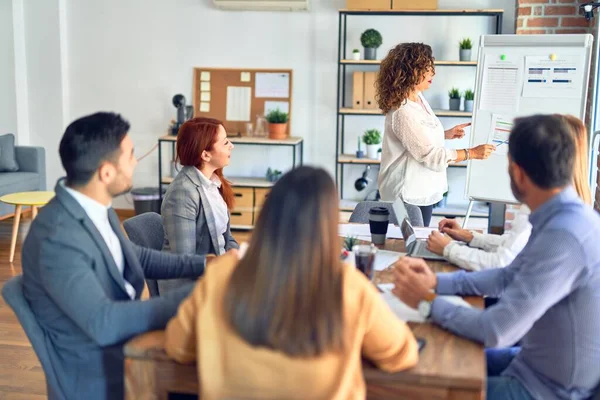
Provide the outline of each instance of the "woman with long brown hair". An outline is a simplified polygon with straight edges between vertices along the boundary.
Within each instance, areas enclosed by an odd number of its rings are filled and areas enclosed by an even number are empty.
[[[407,204],[420,207],[425,227],[429,225],[434,204],[440,201],[448,188],[446,170],[449,164],[470,159],[486,159],[494,149],[493,145],[483,144],[470,149],[458,150],[444,148],[445,139],[454,139],[464,136],[464,130],[470,123],[458,125],[446,131],[422,94],[432,83],[435,72],[434,59],[431,46],[421,43],[402,43],[393,48],[381,63],[376,83],[377,99],[380,108],[386,116],[382,148],[381,164],[378,181],[380,194],[383,200],[394,201],[399,198]]]
[[[240,261],[233,254],[217,258],[198,282],[191,296],[182,303],[177,314],[168,325],[166,333],[166,352],[180,362],[198,362],[201,399],[252,397],[266,399],[334,399],[365,398],[366,392],[362,373],[361,354],[386,371],[397,371],[414,366],[418,358],[417,343],[409,328],[391,312],[372,283],[359,270],[340,262],[340,239],[338,235],[338,207],[337,192],[332,179],[323,169],[301,167],[286,174],[275,184],[266,201],[256,224],[247,252]]]
[[[462,229],[454,219],[447,219],[440,221],[439,230],[449,236],[434,231],[430,236],[427,243],[429,250],[437,254],[443,255],[447,260],[460,267],[469,270],[480,270],[507,267],[523,249],[527,243],[531,234],[532,225],[529,221],[530,211],[526,205],[521,205],[512,222],[511,229],[502,235],[483,234]],[[588,148],[587,131],[582,121],[574,116],[556,114],[565,122],[574,138],[576,146],[573,174],[573,186],[584,203],[592,206],[591,191],[588,180]],[[461,245],[461,241],[469,245]]]
[[[177,160],[183,167],[169,186],[162,203],[161,212],[165,235],[163,250],[184,254],[211,254],[220,255],[232,249],[239,249],[238,244],[230,233],[229,212],[233,206],[234,195],[230,183],[223,177],[223,168],[229,164],[233,144],[229,140],[222,123],[216,119],[206,118],[194,118],[184,123],[179,130],[177,138]],[[184,280],[158,281],[160,295],[183,284]]]

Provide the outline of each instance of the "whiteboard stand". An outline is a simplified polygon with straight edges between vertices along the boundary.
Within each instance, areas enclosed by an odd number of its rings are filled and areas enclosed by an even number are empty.
[[[476,200],[471,199],[469,202],[468,208],[463,222],[462,228],[465,229],[468,223],[469,218],[473,208],[474,202]]]

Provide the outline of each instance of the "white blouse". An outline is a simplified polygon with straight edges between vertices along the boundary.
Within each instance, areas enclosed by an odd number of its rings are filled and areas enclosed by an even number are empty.
[[[484,234],[473,232],[473,240],[466,246],[453,241],[446,246],[443,253],[444,257],[451,262],[456,265],[467,270],[477,271],[505,267],[511,264],[516,257],[523,249],[527,243],[531,234],[532,226],[529,221],[530,209],[525,205],[521,205],[520,209],[513,220],[511,229],[502,235]]]
[[[385,201],[393,201],[400,198],[407,203],[419,206],[426,206],[434,204],[441,200],[448,188],[446,170],[449,162],[457,159],[457,150],[445,149],[445,139],[444,128],[423,96],[419,94],[421,100],[425,106],[426,110],[418,103],[407,99],[404,105],[397,109],[389,112],[386,116],[383,140],[381,163],[378,181],[381,198]]]
[[[214,250],[218,252],[217,256],[225,253],[225,244],[226,246],[224,235],[226,233],[229,222],[229,214],[227,206],[219,190],[222,184],[217,175],[213,174],[210,180],[198,169],[196,169],[207,195],[214,218],[217,232],[218,243],[219,249]]]

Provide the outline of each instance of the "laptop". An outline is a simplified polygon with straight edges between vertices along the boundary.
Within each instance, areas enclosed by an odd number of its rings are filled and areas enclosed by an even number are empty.
[[[426,241],[417,239],[415,234],[414,229],[407,218],[404,218],[401,226],[401,230],[405,243],[407,254],[412,257],[421,258],[429,260],[444,260],[444,257],[436,254],[428,250],[427,249]]]

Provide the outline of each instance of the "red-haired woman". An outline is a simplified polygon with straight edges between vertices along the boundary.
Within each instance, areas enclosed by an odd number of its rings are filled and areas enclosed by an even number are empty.
[[[234,195],[230,183],[223,177],[223,168],[229,164],[231,152],[234,146],[227,137],[226,131],[221,122],[210,118],[194,118],[181,125],[177,139],[177,159],[183,167],[170,185],[163,199],[161,211],[165,234],[163,250],[184,254],[210,254],[221,255],[230,250],[240,248],[231,234],[229,212],[233,206]],[[185,283],[185,279],[158,281],[160,295]]]

